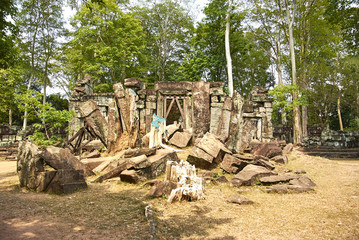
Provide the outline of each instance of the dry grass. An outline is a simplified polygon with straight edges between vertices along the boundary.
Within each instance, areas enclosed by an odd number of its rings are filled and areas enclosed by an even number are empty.
[[[302,169],[307,171],[307,175],[318,185],[313,193],[288,194],[269,194],[262,192],[262,186],[239,188],[232,188],[227,185],[206,185],[206,200],[195,202],[184,202],[168,204],[165,198],[151,199],[145,196],[149,188],[139,185],[132,185],[119,182],[115,179],[101,184],[89,184],[89,189],[66,196],[61,196],[24,192],[17,187],[17,180],[14,174],[0,172],[0,218],[0,231],[10,232],[15,230],[17,225],[27,224],[38,221],[34,226],[40,224],[44,225],[53,232],[58,234],[59,238],[68,239],[76,238],[81,239],[149,239],[149,233],[148,225],[144,216],[144,208],[148,203],[152,203],[156,220],[156,231],[159,239],[359,239],[359,161],[333,161],[317,157],[310,157],[296,152],[289,156],[290,162],[284,167],[278,167],[279,171],[286,169]],[[227,197],[239,192],[256,204],[243,206],[226,203]],[[26,230],[44,239],[50,239],[54,236],[35,229]],[[186,158],[189,148],[185,152],[179,153],[179,158]],[[1,167],[6,162],[0,160]],[[19,236],[26,236],[24,231]],[[45,225],[50,222],[54,225]]]

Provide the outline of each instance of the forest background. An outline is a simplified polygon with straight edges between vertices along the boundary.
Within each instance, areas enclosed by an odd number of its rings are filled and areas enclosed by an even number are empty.
[[[335,130],[359,130],[359,6],[356,0],[209,0],[203,9],[196,8],[198,1],[178,0],[135,1],[119,0],[0,0],[0,123],[21,125],[24,132],[30,123],[41,131],[38,137],[49,140],[47,131],[65,125],[72,115],[68,110],[68,100],[76,81],[88,74],[95,80],[94,92],[113,92],[112,85],[130,77],[141,78],[150,89],[157,81],[224,81],[230,93],[233,80],[233,88],[247,99],[253,86],[259,85],[270,89],[275,101],[273,119],[274,125],[294,126],[294,142],[300,142],[307,134],[307,125],[314,125]],[[69,7],[75,12],[67,25],[64,12]],[[61,88],[64,94],[47,94],[48,87]],[[229,52],[231,64],[226,57],[226,29],[229,36]],[[198,20],[199,10],[204,17]]]

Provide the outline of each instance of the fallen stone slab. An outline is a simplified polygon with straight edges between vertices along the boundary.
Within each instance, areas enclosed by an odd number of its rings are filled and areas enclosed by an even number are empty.
[[[177,184],[173,182],[169,181],[156,181],[153,185],[148,194],[149,197],[155,198],[164,196],[168,196],[170,195],[172,190],[177,188]]]
[[[287,175],[274,175],[272,176],[268,176],[260,178],[260,180],[261,184],[266,185],[271,185],[275,184],[288,182],[293,179],[291,176]]]
[[[221,168],[228,173],[236,174],[249,164],[247,161],[242,160],[238,158],[233,155],[229,154],[225,154],[225,155],[221,164]]]
[[[293,185],[283,184],[281,185],[275,185],[267,187],[267,188],[263,190],[268,193],[289,193],[293,192],[294,193],[298,193],[314,191],[315,190],[309,187],[298,185]]]
[[[66,169],[83,170],[85,175],[85,176],[89,176],[94,175],[93,171],[87,166],[79,161],[79,159],[74,156],[69,149],[60,148],[51,146],[49,146],[40,153],[40,156],[48,165],[57,170],[62,169]]]
[[[169,143],[175,146],[180,148],[184,148],[188,146],[192,138],[192,134],[191,134],[187,132],[177,132],[172,136],[174,137],[170,138]]]
[[[88,100],[80,105],[79,108],[82,117],[85,118],[86,122],[92,129],[96,136],[100,139],[103,144],[107,147],[108,133],[108,124],[106,120],[102,114],[101,113],[95,101],[91,100]]]
[[[99,151],[97,150],[93,150],[95,151],[91,152],[84,157],[89,158],[97,158],[101,157],[101,155]]]
[[[127,160],[132,164],[135,169],[145,168],[149,166],[150,164],[147,157],[145,156],[147,155],[142,155],[135,157],[134,157]]]
[[[134,184],[139,182],[140,180],[140,178],[137,173],[135,169],[134,171],[133,169],[131,170],[125,170],[120,173],[120,177],[121,181],[130,183],[134,183]]]
[[[147,179],[151,179],[155,178],[160,175],[166,171],[166,162],[169,161],[173,161],[178,162],[180,161],[175,151],[174,151],[167,149],[158,149],[155,155],[148,157],[148,166],[144,168],[140,169],[139,175],[144,175]]]
[[[254,160],[256,156],[255,156],[251,154],[233,154],[233,156],[242,160],[248,161],[252,161]]]
[[[128,169],[133,166],[132,164],[127,161],[125,161],[122,163],[116,168],[97,178],[93,181],[94,183],[99,182],[101,182],[108,179],[119,176],[121,172],[127,169]]]
[[[180,127],[180,125],[178,124],[171,124],[167,126],[166,125],[166,129],[165,133],[167,130],[167,135],[168,139],[171,139],[175,133],[179,131]]]
[[[223,159],[223,158],[226,152],[227,153],[231,154],[231,153],[225,146],[215,135],[208,132],[204,135],[204,136],[196,146],[197,147],[201,149],[213,157],[215,163],[220,163]]]
[[[260,182],[258,180],[262,177],[273,175],[277,175],[277,173],[271,171],[264,167],[255,165],[249,164],[241,171],[232,178],[231,183],[230,185],[235,187],[242,186],[250,186],[255,185],[256,181]]]
[[[270,170],[274,170],[275,168],[275,166],[269,161],[265,159],[267,158],[258,158],[251,163],[254,165],[256,165],[264,167]]]
[[[286,155],[278,155],[280,156],[276,156],[271,159],[272,160],[278,164],[288,164],[288,159]]]
[[[254,202],[250,200],[249,200],[242,196],[238,194],[237,194],[230,196],[227,200],[227,202],[232,203],[233,203],[241,205],[245,205],[254,204]]]
[[[260,145],[257,150],[254,151],[254,155],[260,155],[264,156],[268,158],[272,158],[279,155],[282,155],[282,149],[276,144],[278,143],[267,143]]]
[[[106,161],[105,158],[85,158],[87,159],[82,159],[81,162],[82,163],[84,164],[91,170],[95,169],[97,167],[105,161]]]
[[[283,154],[287,154],[291,152],[292,152],[293,148],[293,144],[291,143],[287,144],[283,149]]]
[[[129,158],[136,157],[142,155],[150,156],[155,154],[156,152],[156,148],[140,148],[136,149],[127,149],[125,152],[123,157],[125,158]]]
[[[214,162],[214,157],[209,154],[203,150],[197,147],[193,147],[191,150],[191,151],[188,156],[187,160],[190,164],[194,165],[198,168],[203,169],[208,169],[215,168],[216,166],[216,164]]]
[[[309,187],[313,187],[317,185],[309,178],[310,177],[303,175],[301,175],[297,178],[295,178],[290,181],[289,184],[293,185],[297,185]]]
[[[229,182],[227,178],[226,177],[222,175],[222,176],[219,177],[215,179],[217,183],[225,183]]]
[[[55,175],[49,183],[45,191],[49,193],[60,194],[69,194],[74,192],[78,190],[87,188],[87,185],[84,177],[84,173],[83,170],[64,169],[60,169],[56,171]]]

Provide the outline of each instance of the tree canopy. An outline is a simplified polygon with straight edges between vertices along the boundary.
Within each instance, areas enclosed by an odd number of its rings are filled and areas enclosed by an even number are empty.
[[[247,98],[253,86],[260,85],[271,89],[276,101],[277,109],[273,119],[277,123],[298,126],[297,133],[306,137],[307,125],[318,125],[335,129],[359,129],[359,46],[359,8],[355,0],[232,0],[209,0],[202,10],[203,19],[199,20],[194,14],[191,1],[166,0],[137,2],[113,0],[73,0],[69,1],[53,0],[22,0],[18,2],[11,0],[4,0],[0,6],[0,106],[0,122],[5,123],[13,121],[18,124],[32,115],[34,109],[26,108],[25,98],[19,97],[14,101],[15,96],[42,97],[43,108],[37,105],[36,109],[63,110],[67,99],[59,95],[47,96],[46,88],[51,85],[62,86],[67,93],[71,92],[77,80],[88,74],[95,80],[95,92],[112,91],[112,84],[130,77],[142,78],[150,88],[156,81],[222,81],[228,87],[228,69],[225,51],[226,28],[228,35],[234,89]],[[67,24],[63,14],[66,6],[76,11]],[[46,118],[38,116],[29,121],[46,122]]]

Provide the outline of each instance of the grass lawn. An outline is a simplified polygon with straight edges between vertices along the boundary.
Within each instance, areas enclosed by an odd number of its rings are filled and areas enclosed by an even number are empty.
[[[115,179],[96,184],[89,183],[89,188],[72,194],[59,196],[41,193],[29,192],[18,187],[18,179],[16,175],[16,162],[11,162],[0,159],[0,239],[150,239],[149,228],[144,212],[145,205],[152,204],[156,221],[156,231],[158,239],[351,239],[359,239],[359,161],[335,161],[317,157],[310,157],[298,152],[294,152],[289,155],[289,165],[276,167],[278,171],[303,169],[317,185],[312,193],[270,194],[262,192],[263,186],[232,188],[228,184],[214,185],[210,184],[206,185],[206,200],[195,202],[178,202],[170,205],[165,198],[152,199],[146,196],[149,189],[141,184],[134,185],[123,183]],[[238,192],[256,204],[250,205],[237,205],[225,202],[228,197]],[[180,153],[179,158],[186,158],[186,153]],[[231,175],[225,175],[230,181]],[[221,170],[217,169],[218,173],[222,174]]]

